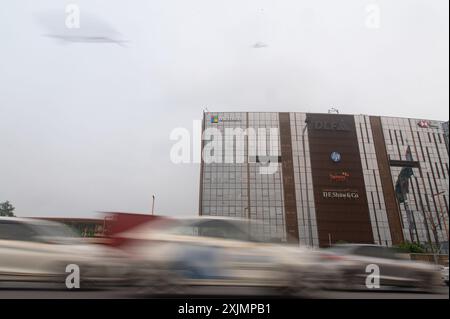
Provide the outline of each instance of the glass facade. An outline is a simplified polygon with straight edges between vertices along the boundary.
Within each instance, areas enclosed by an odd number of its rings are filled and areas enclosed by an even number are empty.
[[[260,226],[262,231],[267,238],[277,240],[286,240],[283,203],[283,191],[281,181],[281,163],[275,164],[276,168],[273,174],[261,174],[261,168],[268,166],[264,161],[267,157],[276,158],[280,156],[280,144],[278,135],[270,136],[270,129],[278,128],[278,113],[216,113],[212,114],[205,114],[204,123],[204,130],[211,129],[220,131],[222,141],[205,141],[205,143],[212,143],[222,150],[222,163],[202,163],[201,199],[201,214],[211,216],[223,216],[253,219],[263,221]],[[238,135],[231,135],[227,129],[240,129],[245,130],[250,127],[254,129],[256,134]],[[240,154],[244,156],[244,163],[237,163],[237,158]],[[248,150],[252,145],[256,147],[257,152]],[[265,135],[264,141],[260,138]],[[234,163],[225,163],[232,160]]]
[[[445,141],[445,134],[442,128],[442,122],[428,121],[417,119],[410,119],[383,117],[382,120],[386,146],[389,158],[393,160],[406,160],[406,152],[409,145],[413,160],[419,162],[420,168],[413,168],[413,175],[410,180],[406,203],[400,204],[405,239],[409,241],[428,243],[429,239],[434,243],[448,240],[445,227],[448,226],[448,198],[449,182],[448,178],[449,172],[448,147]],[[391,166],[392,177],[395,184],[402,168]],[[408,220],[407,209],[411,210],[412,216]]]
[[[291,127],[294,165],[295,187],[296,191],[299,233],[300,244],[310,246],[318,246],[318,238],[316,216],[312,177],[308,132],[305,121],[306,119],[306,113],[291,113]]]
[[[222,138],[213,139],[209,142],[215,147],[215,157],[222,159],[215,162],[207,164],[203,164],[203,179],[201,184],[202,200],[202,212],[204,215],[217,216],[226,216],[243,218],[246,217],[248,204],[248,163],[229,163],[225,161],[225,154],[229,154],[242,155],[246,154],[246,142],[241,149],[229,144],[231,137],[225,137],[225,129],[236,128],[246,129],[247,117],[245,113],[226,113],[227,118],[234,117],[229,121],[223,121],[222,117],[222,113],[215,113],[215,117],[219,116],[222,121],[214,122],[214,116],[205,117],[204,122],[205,129],[211,128],[219,131]]]

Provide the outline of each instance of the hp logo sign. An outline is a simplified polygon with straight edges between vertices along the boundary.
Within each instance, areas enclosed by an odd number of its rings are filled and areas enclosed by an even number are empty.
[[[330,157],[333,162],[337,163],[341,161],[341,154],[339,152],[335,152],[335,151],[331,153]]]

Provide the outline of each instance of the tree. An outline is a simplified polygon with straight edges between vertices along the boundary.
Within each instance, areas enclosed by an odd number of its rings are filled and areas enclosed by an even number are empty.
[[[405,253],[425,253],[425,249],[422,245],[412,242],[406,241],[396,246],[399,250]]]
[[[15,216],[13,212],[14,212],[15,209],[13,205],[8,201],[1,203],[0,204],[0,216],[13,217]]]

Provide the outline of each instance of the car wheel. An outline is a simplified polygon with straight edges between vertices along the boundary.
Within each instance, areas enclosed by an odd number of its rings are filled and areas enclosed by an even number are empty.
[[[344,270],[341,274],[339,284],[339,289],[344,290],[352,291],[357,290],[360,285],[357,274],[355,271],[349,270]]]
[[[435,288],[432,281],[432,277],[431,275],[422,273],[423,274],[418,274],[417,279],[418,277],[418,288],[422,291],[426,293],[431,293],[429,294],[435,293],[436,287]]]
[[[292,297],[301,298],[315,298],[321,290],[318,282],[313,274],[299,271],[291,271],[288,280],[288,285],[285,289],[285,294]]]
[[[81,264],[83,265],[79,265],[80,269],[80,290],[94,290],[99,289],[102,287],[102,283],[100,282],[96,276],[103,273],[99,267],[95,267],[85,264]]]
[[[141,270],[138,274],[134,280],[133,288],[138,296],[158,296],[173,295],[182,293],[183,291],[181,286],[175,275],[169,271],[152,268],[147,268]]]

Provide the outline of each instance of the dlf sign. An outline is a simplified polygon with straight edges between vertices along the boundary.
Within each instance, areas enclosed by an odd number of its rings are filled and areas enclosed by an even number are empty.
[[[348,131],[350,130],[346,123],[342,120],[337,120],[339,121],[314,121],[309,123],[309,127],[315,130],[319,130],[338,131]]]

